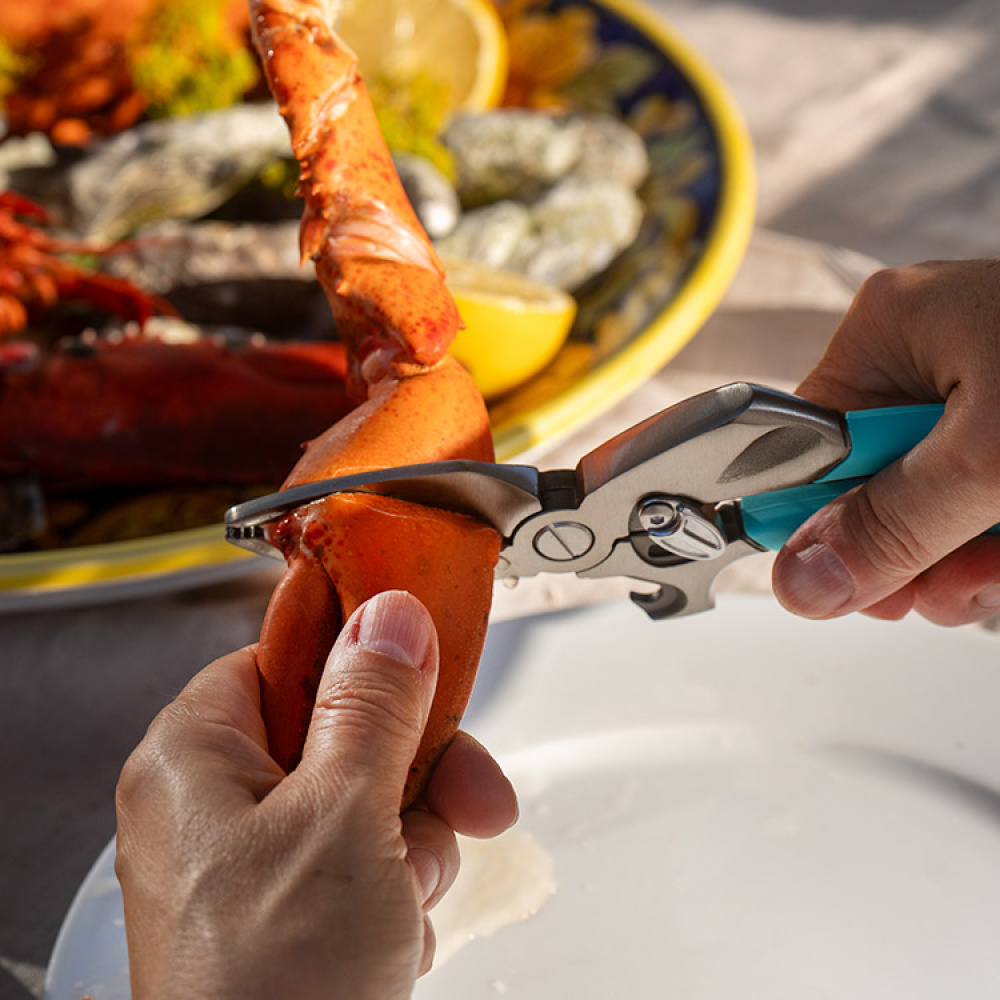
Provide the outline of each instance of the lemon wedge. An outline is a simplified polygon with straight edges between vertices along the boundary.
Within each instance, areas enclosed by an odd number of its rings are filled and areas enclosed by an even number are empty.
[[[451,354],[468,369],[485,398],[489,399],[511,390],[544,368],[558,353],[567,337],[576,313],[576,303],[572,296],[561,290],[512,273],[493,269],[467,260],[445,260],[448,287],[455,300],[466,327],[458,333],[451,347]]]
[[[451,109],[480,110],[497,105],[506,86],[508,60],[505,30],[490,0],[345,0],[337,30],[357,55],[362,75],[369,81],[381,76],[398,82],[429,76],[446,88]]]

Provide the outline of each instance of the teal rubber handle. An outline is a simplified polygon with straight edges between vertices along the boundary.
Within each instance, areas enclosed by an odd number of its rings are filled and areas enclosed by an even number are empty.
[[[851,449],[847,457],[831,470],[813,483],[743,498],[740,503],[745,534],[749,539],[769,550],[779,550],[797,528],[825,505],[866,480],[901,457],[927,436],[943,414],[943,403],[873,409],[848,412],[845,418]]]

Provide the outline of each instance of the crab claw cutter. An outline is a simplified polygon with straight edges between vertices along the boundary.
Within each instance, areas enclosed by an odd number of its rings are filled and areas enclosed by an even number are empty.
[[[378,470],[306,484],[237,505],[225,514],[227,540],[256,552],[280,556],[267,539],[266,526],[291,511],[335,493],[365,491],[468,513],[492,525],[504,538],[496,577],[519,578],[544,573],[573,573],[586,578],[627,577],[657,586],[653,593],[632,593],[632,597],[653,619],[692,613],[713,607],[712,586],[718,573],[740,557],[781,547],[796,528],[818,509],[904,455],[932,429],[944,410],[937,404],[882,408],[842,414],[789,394],[747,383],[735,383],[686,399],[608,440],[582,458],[575,469],[540,471],[534,467],[452,460]]]

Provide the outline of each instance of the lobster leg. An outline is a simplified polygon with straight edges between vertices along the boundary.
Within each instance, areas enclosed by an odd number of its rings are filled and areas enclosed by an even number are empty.
[[[462,322],[444,283],[442,267],[403,192],[357,68],[356,59],[333,30],[336,8],[332,0],[250,0],[252,29],[269,83],[289,126],[293,147],[301,167],[300,191],[306,202],[300,237],[303,257],[312,257],[348,353],[349,388],[361,405],[311,443],[285,483],[286,487],[351,472],[447,458],[493,459],[489,422],[482,398],[468,374],[445,353]],[[272,755],[286,770],[296,766],[324,658],[342,623],[367,598],[389,589],[407,589],[427,605],[437,628],[442,662],[431,715],[403,797],[403,808],[418,797],[433,765],[457,729],[469,695],[484,641],[500,540],[493,529],[466,516],[367,494],[336,495],[288,515],[271,530],[290,567],[269,605],[258,652],[263,714]]]
[[[332,28],[340,7],[336,0],[250,0],[252,33],[272,91],[289,128],[293,151],[300,163],[300,191],[306,202],[300,237],[303,258],[313,257],[341,335],[353,360],[352,377],[360,396],[365,383],[377,381],[388,373],[405,376],[442,359],[462,321],[443,281],[444,270],[403,191],[358,68],[356,57]]]

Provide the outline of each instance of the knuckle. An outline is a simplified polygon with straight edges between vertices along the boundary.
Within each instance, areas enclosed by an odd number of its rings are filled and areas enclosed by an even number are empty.
[[[899,268],[892,267],[877,269],[867,276],[859,289],[858,298],[869,305],[876,305],[887,302],[895,301],[901,297],[901,293],[909,284],[909,279],[912,273],[908,267]]]
[[[955,627],[972,623],[991,616],[989,611],[977,606],[973,596],[958,589],[943,586],[932,576],[927,582],[921,581],[916,590],[914,605],[914,610],[929,622],[942,627]]]
[[[1000,448],[1000,421],[984,420],[976,424],[975,447],[950,449],[942,458],[949,463],[948,471],[954,483],[963,485],[968,492],[972,494],[966,502],[982,503],[996,510],[1000,507],[1000,464],[996,457]]]
[[[989,426],[999,421],[977,421],[955,440],[956,435],[948,434],[926,444],[933,463],[935,480],[947,485],[948,515],[954,523],[968,526],[972,532],[986,529],[1000,519],[1000,466],[995,457],[1000,447],[1000,426]],[[975,442],[968,445],[964,441]]]
[[[941,627],[951,628],[971,624],[985,616],[975,614],[972,610],[971,605],[965,604],[958,606],[948,600],[940,601],[925,598],[916,602],[913,608],[919,615],[932,624]]]
[[[905,276],[902,268],[880,268],[867,276],[859,289],[858,298],[864,302],[872,304],[895,299],[897,296],[899,287],[904,281]]]
[[[1000,610],[996,604],[997,588],[1000,583],[1000,539],[993,536],[981,535],[950,553],[918,578],[916,582],[915,610],[933,623],[946,626],[962,625],[990,618]]]
[[[148,736],[136,747],[127,759],[121,770],[116,787],[116,798],[120,804],[134,802],[148,789],[151,781],[155,780],[157,775],[156,754],[151,750]]]
[[[855,494],[851,503],[848,532],[870,566],[881,575],[894,580],[907,580],[935,560],[927,540],[896,507],[883,501],[875,491],[863,489]]]
[[[934,286],[927,280],[930,265],[918,264],[877,270],[867,277],[859,290],[855,304],[879,328],[911,323],[925,310],[927,293]]]
[[[154,797],[159,797],[164,784],[165,768],[161,757],[144,742],[127,759],[120,773],[116,788],[116,804],[119,812],[143,809],[143,803]]]
[[[161,798],[168,794],[176,785],[178,765],[173,747],[178,711],[176,702],[163,710],[151,723],[144,738],[128,757],[120,773],[116,788],[116,801],[120,807],[127,806],[138,808],[137,804],[152,797]]]
[[[141,744],[127,759],[119,775],[116,787],[116,801],[121,805],[133,801],[144,784],[145,765],[142,756]]]

